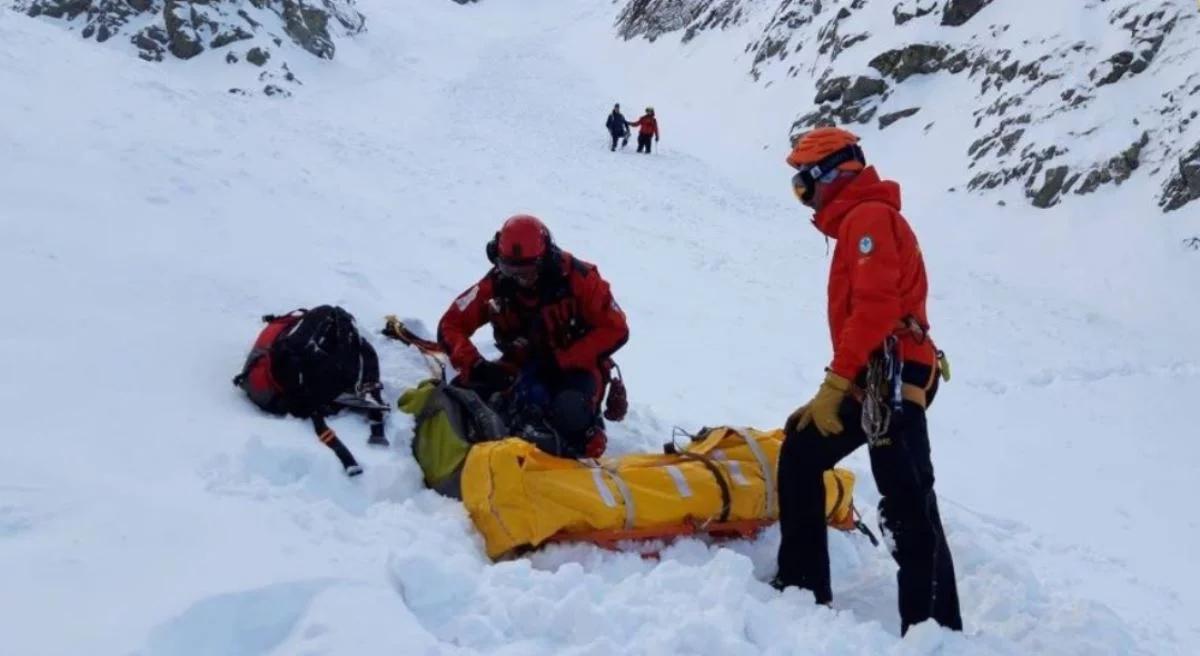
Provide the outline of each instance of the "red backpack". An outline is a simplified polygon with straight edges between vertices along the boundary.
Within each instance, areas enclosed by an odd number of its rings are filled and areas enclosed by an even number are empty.
[[[271,348],[281,334],[293,326],[304,315],[305,310],[299,309],[282,316],[267,315],[262,318],[266,325],[260,333],[254,343],[241,373],[233,379],[235,385],[242,388],[256,405],[272,414],[283,415],[288,411],[283,399],[283,389],[272,375],[272,367]]]

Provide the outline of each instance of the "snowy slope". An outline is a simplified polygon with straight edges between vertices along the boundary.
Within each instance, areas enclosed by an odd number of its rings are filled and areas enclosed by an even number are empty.
[[[816,387],[829,354],[824,315],[825,246],[791,196],[782,160],[800,91],[757,85],[715,42],[690,48],[613,39],[616,6],[579,0],[497,0],[476,4],[359,0],[371,30],[339,45],[336,59],[292,65],[306,85],[287,101],[225,94],[219,57],[150,65],[119,49],[100,48],[48,23],[0,11],[0,238],[5,296],[0,325],[0,405],[8,422],[0,471],[0,629],[6,652],[26,654],[739,653],[1193,653],[1200,644],[1200,579],[1190,561],[1200,544],[1190,485],[1200,454],[1188,409],[1200,390],[1200,361],[1190,349],[1200,311],[1200,261],[1173,240],[1187,209],[1167,224],[1134,213],[1154,191],[1144,179],[1037,214],[945,192],[942,178],[912,169],[913,153],[935,155],[942,145],[908,133],[867,151],[884,173],[899,177],[933,277],[931,318],[957,373],[932,412],[934,455],[969,631],[955,636],[926,625],[898,640],[893,566],[887,554],[856,538],[833,535],[835,609],[767,587],[778,533],[722,549],[687,540],[666,550],[660,563],[583,547],[556,547],[527,559],[490,566],[460,506],[423,489],[408,450],[408,420],[391,418],[392,450],[368,452],[365,423],[344,417],[333,424],[369,468],[351,482],[298,421],[265,418],[229,386],[262,313],[320,302],[342,303],[372,327],[389,311],[433,323],[453,296],[484,271],[483,243],[505,215],[529,210],[547,219],[563,246],[600,265],[630,317],[633,339],[620,357],[635,405],[631,421],[611,433],[615,452],[657,449],[675,423],[690,428],[717,422],[774,426]],[[601,119],[612,102],[656,105],[663,123],[663,151],[649,158],[607,153]],[[389,399],[424,375],[417,355],[378,340]],[[872,522],[876,499],[863,453],[848,462],[861,476],[859,505]]]

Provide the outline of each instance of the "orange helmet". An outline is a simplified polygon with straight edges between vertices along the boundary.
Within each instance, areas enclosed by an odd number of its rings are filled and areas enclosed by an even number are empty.
[[[859,141],[859,137],[849,131],[835,127],[818,127],[800,136],[794,143],[793,148],[787,159],[787,163],[797,169],[809,165],[817,164],[828,157],[844,149],[855,147]],[[840,170],[859,170],[864,167],[862,161],[850,160],[839,166]]]
[[[792,178],[793,189],[798,199],[806,205],[812,205],[818,182],[831,182],[838,171],[859,171],[865,167],[865,156],[858,145],[859,138],[851,132],[835,127],[818,127],[804,134],[793,143],[793,148],[787,159],[788,164],[799,171]]]

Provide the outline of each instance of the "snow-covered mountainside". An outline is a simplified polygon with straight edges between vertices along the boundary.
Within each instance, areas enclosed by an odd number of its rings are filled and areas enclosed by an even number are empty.
[[[365,28],[365,18],[355,9],[354,0],[13,0],[13,8],[30,16],[62,21],[86,39],[124,44],[146,61],[159,62],[171,57],[187,61],[208,52],[229,65],[245,64],[253,68],[251,73],[241,72],[233,78],[237,84],[246,84],[270,96],[290,95],[289,88],[302,83],[289,67],[285,57],[294,57],[299,50],[321,59],[332,59],[336,51],[335,38],[361,33]],[[247,93],[246,88],[232,87],[230,92]]]
[[[1096,99],[1029,126],[1008,152],[994,145],[972,170],[969,146],[1006,118],[1044,111],[1052,81],[1000,116],[972,113],[1036,81],[973,69],[903,77],[867,66],[878,54],[922,42],[970,53],[1011,49],[1020,66],[1056,51],[1066,3],[996,0],[958,26],[942,26],[942,8],[896,25],[891,3],[791,3],[807,14],[786,19],[779,3],[715,2],[653,41],[614,34],[630,19],[626,5],[584,0],[363,0],[335,5],[365,17],[366,31],[329,19],[336,57],[313,57],[290,39],[282,3],[191,2],[192,10],[221,12],[235,26],[239,6],[264,27],[251,39],[216,48],[206,26],[199,56],[146,62],[128,40],[165,18],[158,10],[133,15],[101,45],[82,11],[69,21],[0,8],[0,350],[0,406],[5,422],[0,470],[0,652],[18,654],[943,654],[1192,654],[1200,650],[1200,533],[1193,502],[1200,443],[1190,409],[1200,395],[1200,254],[1179,244],[1200,233],[1198,202],[1160,216],[1169,149],[1195,147],[1194,122],[1169,141],[1194,99],[1180,95],[1176,113],[1145,119],[1184,80],[1193,15],[1163,13],[1145,35],[1176,19],[1146,69],[1097,86],[1088,73],[1129,44],[1124,27],[1107,27],[1121,3],[1090,3],[1076,34],[1094,62],[1069,76]],[[389,417],[390,449],[368,450],[366,422],[346,415],[331,422],[367,470],[350,480],[301,421],[264,416],[230,384],[266,314],[319,303],[341,303],[371,330],[390,312],[432,326],[454,297],[485,272],[484,244],[507,215],[530,211],[547,220],[562,246],[599,265],[630,320],[631,342],[617,354],[631,393],[631,417],[609,431],[612,453],[659,450],[677,424],[777,426],[818,387],[829,359],[825,290],[828,248],[793,197],[784,160],[796,116],[807,114],[825,68],[884,81],[869,122],[852,124],[881,175],[898,180],[929,270],[932,330],[955,366],[929,415],[938,490],[958,574],[966,631],[955,635],[925,624],[899,638],[894,565],[887,552],[854,535],[831,534],[834,607],[814,607],[810,595],[770,588],[778,531],[721,545],[683,539],[654,560],[582,546],[559,546],[493,565],[460,504],[423,489],[406,416]],[[1072,190],[1047,210],[1030,209],[1023,184],[964,194],[975,174],[1019,165],[1021,151],[1057,129],[1069,149],[1042,164],[1081,172],[1136,142],[1149,131],[1134,174],[1080,196]],[[653,156],[609,152],[603,120],[613,102],[657,108],[663,139]],[[818,31],[844,9],[836,61],[790,75],[822,47],[815,31],[755,64],[769,24]],[[264,97],[253,66],[224,64],[258,43],[304,82],[286,99]],[[389,401],[427,374],[420,356],[373,334]],[[873,525],[877,500],[865,452],[845,461],[859,477],[858,506]],[[877,118],[913,106],[921,111],[880,130]],[[1076,124],[1100,126],[1093,141],[1067,134]],[[1137,109],[1113,108],[1118,90],[1138,99]]]
[[[931,140],[963,137],[962,123],[970,122],[969,138],[957,143],[953,155],[962,172],[948,184],[978,191],[1019,184],[1034,207],[1049,207],[1071,195],[1086,195],[1108,185],[1120,185],[1134,175],[1147,176],[1160,188],[1155,202],[1165,211],[1174,211],[1200,198],[1200,77],[1195,64],[1200,54],[1200,13],[1192,0],[1098,0],[1052,3],[1029,0],[905,0],[886,2],[811,0],[630,0],[619,17],[619,33],[626,38],[677,38],[685,44],[712,38],[725,41],[732,57],[742,45],[748,73],[764,83],[804,87],[806,98],[792,131],[827,122],[919,131]],[[741,39],[722,38],[726,30],[736,31]]]

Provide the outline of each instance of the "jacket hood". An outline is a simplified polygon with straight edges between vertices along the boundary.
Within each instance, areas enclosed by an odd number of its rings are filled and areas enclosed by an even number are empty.
[[[898,212],[901,208],[901,197],[899,184],[890,180],[881,180],[873,165],[863,170],[851,181],[827,204],[814,214],[813,222],[817,229],[828,237],[836,239],[846,215],[859,204],[872,201],[885,203]]]

